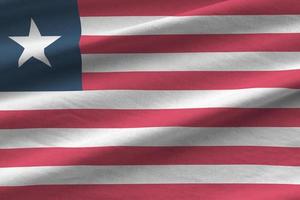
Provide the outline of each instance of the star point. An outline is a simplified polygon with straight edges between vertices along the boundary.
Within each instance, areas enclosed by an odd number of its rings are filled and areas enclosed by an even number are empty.
[[[24,49],[19,59],[18,63],[18,67],[20,67],[26,63],[29,59],[34,58],[44,63],[49,67],[51,68],[52,67],[45,53],[45,49],[60,38],[62,36],[42,36],[36,24],[32,18],[30,27],[29,34],[28,36],[10,36],[9,38],[17,43],[24,48]]]

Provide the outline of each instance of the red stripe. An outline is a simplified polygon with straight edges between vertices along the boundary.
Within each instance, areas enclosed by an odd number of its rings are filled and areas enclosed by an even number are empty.
[[[286,1],[278,0],[232,0],[185,0],[184,2],[176,0],[157,0],[153,1],[145,0],[78,0],[80,13],[81,16],[152,16],[159,15],[157,16],[180,15],[252,15],[256,15],[263,14],[261,15],[292,14],[300,14],[300,5],[298,0],[284,0]]]
[[[0,187],[0,195],[2,200],[24,200],[24,198],[32,200],[81,200],[85,199],[92,200],[121,200],[186,200],[268,200],[295,200],[300,199],[300,186],[296,185],[284,185],[250,184],[158,184],[154,185],[146,184],[141,185],[72,185],[34,186],[10,187]]]
[[[222,71],[172,72],[123,72],[101,73],[83,73],[83,86],[84,90],[121,90],[125,89],[138,90],[207,90],[230,89],[257,88],[285,88],[300,89],[300,70],[290,70],[288,71]]]
[[[300,127],[300,108],[289,108],[256,109],[252,108],[248,109],[244,108],[202,108],[200,109],[180,109],[158,110],[79,110],[47,110],[41,111],[37,110],[25,111],[0,111],[0,128],[8,129],[17,128],[120,128],[143,127],[181,126],[182,127]]]
[[[212,35],[160,35],[126,36],[82,36],[80,42],[80,46],[82,53],[88,54],[91,53],[165,53],[188,52],[229,52],[236,51],[240,52],[255,51],[300,51],[300,34],[296,33],[290,33],[286,34],[244,34]]]
[[[48,148],[26,149],[11,149],[7,150],[3,149],[0,150],[0,167],[17,167],[40,166],[61,166],[84,165],[163,165],[200,164],[204,165],[233,164],[245,164],[268,165],[293,166],[300,166],[300,148],[259,147],[96,147],[92,148]]]

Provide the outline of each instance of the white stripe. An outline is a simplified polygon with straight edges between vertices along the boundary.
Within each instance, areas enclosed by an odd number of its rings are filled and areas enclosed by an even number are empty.
[[[83,67],[83,72],[119,72],[142,71],[261,71],[284,70],[300,69],[300,52],[238,52],[222,53],[218,52],[216,53],[164,53],[142,54],[88,54],[82,55]]]
[[[265,33],[300,33],[300,15],[253,15],[247,16],[243,15],[241,16],[176,16],[172,17],[156,16],[148,16],[144,17],[140,16],[126,17],[81,17],[82,35],[151,35],[174,34],[242,34]]]
[[[238,183],[242,184],[246,183],[259,184],[300,184],[300,167],[265,166],[253,165],[179,165],[172,165],[168,166],[84,166],[54,167],[30,167],[0,168],[0,186],[13,186],[36,185],[69,184],[161,184],[192,183],[196,184],[203,183]]]
[[[101,129],[24,129],[0,130],[0,148],[4,149],[21,148],[39,148],[62,147],[98,147],[121,146],[259,146],[282,147],[300,147],[300,128],[181,128],[177,127],[167,128],[161,127],[157,128]]]
[[[215,90],[175,91],[102,91],[79,91],[57,92],[4,92],[0,93],[0,110],[27,110],[70,109],[158,109],[196,108],[228,107],[251,108],[300,108],[300,90],[292,89],[266,89],[257,88],[253,89],[229,90]]]

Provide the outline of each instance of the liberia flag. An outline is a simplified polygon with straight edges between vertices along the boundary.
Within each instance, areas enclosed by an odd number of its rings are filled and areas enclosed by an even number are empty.
[[[186,200],[297,200],[300,196],[300,0],[64,0],[0,0],[0,200]]]

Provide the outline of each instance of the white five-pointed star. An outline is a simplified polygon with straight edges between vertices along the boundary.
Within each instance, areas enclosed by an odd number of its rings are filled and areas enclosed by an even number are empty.
[[[46,48],[60,38],[62,36],[42,36],[33,19],[31,19],[31,24],[29,34],[28,36],[14,36],[8,37],[13,40],[17,43],[24,48],[23,52],[19,59],[18,63],[19,67],[20,67],[31,58],[36,58],[36,59],[41,61],[50,67],[51,67],[51,65],[48,59],[45,54],[45,48]]]

